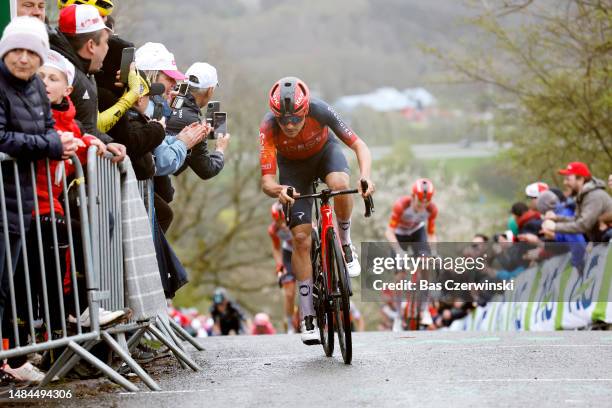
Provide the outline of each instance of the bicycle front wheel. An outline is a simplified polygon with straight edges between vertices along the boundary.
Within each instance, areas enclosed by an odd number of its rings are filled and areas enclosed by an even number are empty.
[[[315,310],[319,329],[320,338],[326,357],[332,357],[334,349],[334,333],[333,310],[329,303],[327,284],[321,263],[320,250],[321,252],[319,236],[316,230],[313,230],[312,237],[312,246],[311,259],[313,267],[314,284],[313,289],[313,297]]]
[[[332,292],[334,297],[335,321],[341,353],[345,364],[350,364],[352,360],[352,338],[350,318],[350,301],[348,276],[342,250],[333,230],[329,228],[327,237],[329,245],[328,250],[328,258],[329,271],[332,277]]]

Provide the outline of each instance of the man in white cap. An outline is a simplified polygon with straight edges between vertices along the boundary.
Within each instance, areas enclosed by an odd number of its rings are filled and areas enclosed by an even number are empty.
[[[173,111],[172,116],[168,122],[167,129],[168,133],[178,133],[185,127],[195,122],[200,122],[204,120],[201,110],[206,107],[213,96],[218,83],[217,69],[208,63],[196,62],[185,73],[189,87],[189,91],[181,108]],[[200,178],[205,179],[211,178],[218,174],[223,168],[223,155],[229,143],[230,134],[218,135],[216,142],[215,151],[209,154],[205,141],[195,146],[184,167],[179,172],[183,171],[188,164]]]
[[[536,204],[538,199],[542,193],[549,190],[549,186],[543,182],[535,182],[526,186],[525,193],[528,199],[528,205],[529,209],[534,210],[538,209]]]
[[[30,172],[30,161],[47,158],[57,160],[68,158],[76,152],[78,145],[71,134],[58,133],[54,130],[51,109],[44,83],[35,74],[48,57],[49,47],[48,37],[45,25],[38,19],[31,17],[16,17],[5,29],[0,42],[0,151],[9,155],[18,160],[17,172],[13,168],[13,163],[9,161],[2,162],[2,170],[7,217],[5,223],[0,217],[0,230],[8,229],[9,242],[0,238],[0,318],[6,325],[9,316],[3,316],[8,299],[9,287],[8,273],[13,273],[21,250],[20,220],[25,227],[25,233],[29,231],[34,205],[34,193]],[[41,375],[25,362],[19,372],[23,377],[33,381],[40,380]],[[10,248],[13,270],[6,270],[6,246]],[[22,218],[19,214],[17,196],[21,194]],[[7,336],[11,342],[15,336]],[[17,181],[21,187],[18,192]]]
[[[189,87],[182,107],[173,111],[172,115],[167,124],[166,131],[170,134],[177,134],[192,123],[204,121],[201,110],[212,99],[215,89],[218,85],[217,70],[209,63],[196,62],[185,73]],[[174,175],[181,174],[188,166],[203,180],[209,179],[215,176],[224,168],[224,153],[229,143],[230,134],[220,134],[216,140],[215,151],[209,153],[206,139],[199,143],[192,148],[183,165]],[[158,195],[155,205],[160,225],[164,231],[168,228],[172,219],[172,214],[168,204],[172,199],[173,191],[169,177],[155,177],[155,190]]]

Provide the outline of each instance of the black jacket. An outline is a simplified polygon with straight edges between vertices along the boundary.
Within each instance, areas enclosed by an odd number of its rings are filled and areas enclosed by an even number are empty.
[[[28,81],[23,81],[14,77],[8,70],[2,61],[0,61],[0,151],[18,159],[18,174],[23,205],[24,223],[26,231],[29,227],[34,203],[34,193],[30,171],[30,161],[48,157],[55,160],[61,159],[63,148],[60,138],[55,130],[51,109],[44,84],[36,75]],[[17,201],[16,181],[12,162],[2,162],[2,171],[6,204],[8,226],[11,233],[19,233],[19,222]],[[0,216],[0,226],[4,225]]]
[[[124,135],[124,139],[119,142],[126,146],[128,155],[133,162],[133,166],[138,180],[148,179],[153,177],[155,173],[155,167],[152,153],[155,148],[162,143],[166,135],[163,126],[156,122],[151,122],[142,114],[134,109],[130,109],[125,116],[128,120],[128,127],[127,131]]]
[[[76,120],[81,122],[86,132],[97,137],[107,144],[113,141],[111,137],[99,131],[97,127],[98,109],[98,94],[96,82],[94,75],[89,73],[89,69],[90,61],[80,57],[70,44],[64,34],[56,30],[51,30],[49,38],[51,48],[61,54],[71,62],[75,67],[75,77],[71,97],[76,109]]]

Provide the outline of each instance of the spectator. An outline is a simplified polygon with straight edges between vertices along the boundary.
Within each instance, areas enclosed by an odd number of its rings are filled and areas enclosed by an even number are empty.
[[[46,0],[17,0],[17,5],[16,16],[28,16],[36,18],[40,20],[41,22],[46,23]]]
[[[105,25],[98,11],[95,7],[87,5],[72,5],[61,10],[59,20],[59,32],[55,32],[51,37],[51,45],[53,49],[61,54],[75,66],[75,75],[73,95],[72,99],[76,109],[76,119],[81,122],[86,132],[99,138],[108,144],[107,149],[117,156],[116,161],[120,161],[125,157],[126,151],[125,146],[117,143],[112,143],[112,139],[98,129],[98,102],[96,81],[92,74],[100,69],[107,53],[110,30]],[[130,91],[126,96],[126,100],[122,108],[124,113],[131,105],[130,101],[134,101],[140,96],[144,86],[136,73],[133,70],[130,74]]]
[[[529,233],[538,234],[541,228],[542,221],[540,213],[535,210],[529,208],[524,202],[518,202],[513,204],[511,208],[511,213],[515,218],[518,226],[519,234]]]
[[[525,191],[528,201],[528,206],[530,210],[536,210],[536,202],[542,192],[549,190],[549,186],[543,182],[536,182],[530,184],[526,186]]]
[[[168,122],[167,131],[175,134],[188,125],[195,122],[202,122],[201,109],[206,106],[211,99],[218,84],[216,68],[206,63],[195,63],[187,70],[186,75],[189,79],[189,91],[182,108],[172,112],[172,116]],[[208,151],[206,140],[195,146],[185,164],[177,173],[177,176],[189,166],[200,178],[205,180],[214,177],[224,168],[224,153],[228,145],[230,136],[221,134],[216,141],[215,151],[210,153]]]
[[[155,174],[164,175],[173,174],[183,163],[187,154],[187,150],[200,141],[211,128],[207,125],[198,123],[188,126],[176,136],[166,136],[164,126],[165,119],[158,121],[149,119],[145,114],[150,98],[148,94],[139,98],[135,107],[130,109],[129,113],[130,133],[135,146],[128,144],[130,150],[141,149],[143,145],[152,149],[155,157]],[[164,91],[164,86],[158,83],[151,84],[150,95],[161,95]]]
[[[182,108],[174,111],[167,125],[167,133],[172,134],[179,133],[185,126],[197,122],[202,122],[201,110],[211,99],[218,84],[217,72],[214,67],[206,63],[197,62],[192,65],[185,74],[189,79],[189,90]],[[224,165],[224,153],[229,143],[230,134],[218,136],[214,152],[209,153],[206,139],[199,143],[190,151],[184,165],[174,175],[180,174],[189,166],[202,179],[210,179],[219,173]],[[166,232],[172,222],[173,214],[168,204],[172,201],[174,191],[169,177],[155,177],[155,208],[158,221],[163,231]]]
[[[543,229],[543,234],[550,239],[554,238],[555,233],[568,233],[573,234],[578,233],[585,234],[588,240],[596,242],[603,238],[598,221],[599,217],[608,212],[612,211],[612,199],[609,194],[605,191],[605,183],[601,180],[593,178],[587,165],[581,162],[573,162],[568,164],[566,169],[559,170],[559,174],[564,175],[564,183],[576,196],[576,213],[575,217],[570,217],[562,216],[549,212],[545,218],[557,222]]]
[[[584,258],[586,246],[586,242],[582,234],[576,234],[556,233],[551,240],[560,243],[568,243],[572,256],[572,264],[581,271],[584,265]],[[546,191],[540,195],[537,201],[537,209],[541,214],[545,214],[551,211],[560,216],[565,216],[569,217],[573,216],[573,211],[561,204],[557,195],[551,191]],[[544,222],[542,226],[546,226]]]
[[[44,24],[35,18],[23,16],[15,18],[5,29],[0,42],[0,55],[2,59],[0,63],[0,152],[6,153],[18,160],[17,172],[13,172],[13,164],[9,162],[2,162],[7,216],[6,220],[9,234],[9,243],[0,238],[0,318],[5,324],[4,309],[9,293],[9,273],[13,274],[21,248],[17,194],[21,194],[23,209],[23,222],[27,233],[29,229],[34,202],[34,193],[30,175],[30,160],[49,158],[54,160],[65,159],[77,151],[77,143],[72,135],[67,133],[58,134],[54,129],[51,110],[44,84],[36,75],[37,70],[47,60],[49,49],[48,36]],[[27,362],[10,373],[14,376],[34,381],[41,381],[41,373],[36,371],[31,364]],[[13,270],[7,270],[5,253],[7,244],[10,250]],[[0,218],[0,227],[4,228],[4,221]],[[20,191],[16,190],[17,181],[21,187]]]
[[[166,90],[163,96],[153,97],[147,109],[147,116],[154,118],[159,118],[164,117],[169,121],[172,111],[169,104],[171,101],[174,89],[178,81],[182,81],[186,79],[185,75],[178,70],[173,54],[167,50],[163,44],[149,42],[140,47],[136,52],[136,68],[142,71],[150,82],[157,82],[163,84]]]

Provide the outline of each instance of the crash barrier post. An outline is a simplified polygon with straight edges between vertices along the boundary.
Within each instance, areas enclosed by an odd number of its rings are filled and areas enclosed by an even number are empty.
[[[106,375],[130,391],[137,388],[81,346],[99,339],[99,285],[93,270],[90,236],[83,168],[76,156],[67,161],[51,161],[47,159],[38,162],[13,159],[0,152],[0,208],[3,248],[0,248],[0,311],[1,322],[0,339],[7,337],[0,352],[0,360],[27,355],[36,352],[50,352],[62,347],[64,351],[53,363],[40,385],[45,386],[68,364],[72,355],[76,354],[98,368]],[[67,170],[74,171],[75,179],[68,185]],[[77,213],[73,220],[71,209]]]

